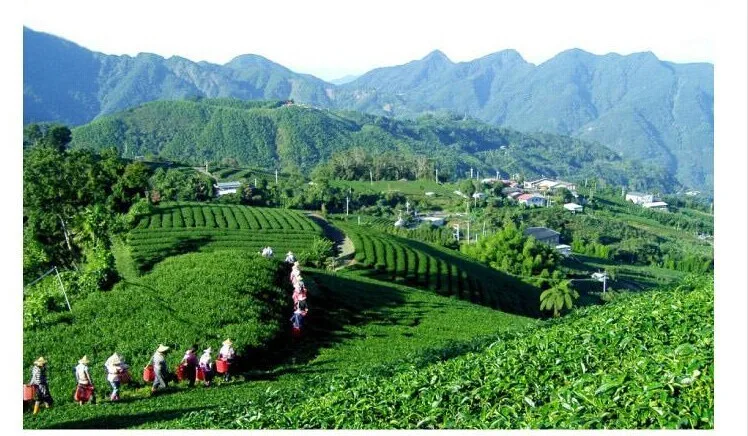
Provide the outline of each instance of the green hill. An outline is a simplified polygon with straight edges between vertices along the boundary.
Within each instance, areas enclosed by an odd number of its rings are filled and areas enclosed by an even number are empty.
[[[492,177],[497,169],[505,175],[519,173],[527,177],[556,176],[582,180],[586,177],[598,178],[637,189],[655,189],[667,192],[677,189],[678,183],[663,170],[623,158],[601,145],[562,136],[543,134],[530,135],[491,126],[475,120],[428,116],[412,121],[387,118],[351,112],[336,112],[296,106],[286,106],[276,102],[244,102],[228,99],[152,102],[120,113],[103,117],[73,130],[72,146],[99,149],[115,145],[124,157],[152,154],[175,160],[201,165],[206,160],[235,159],[238,165],[306,172],[340,152],[358,146],[373,154],[389,151],[405,159],[420,156],[436,161],[441,179],[462,177],[473,167]]]
[[[571,429],[714,428],[714,310],[713,278],[704,277],[687,281],[674,288],[625,297],[609,305],[578,310],[569,316],[515,333],[503,334],[482,350],[423,367],[404,363],[379,376],[368,373],[347,376],[309,390],[300,402],[292,395],[271,393],[251,404],[224,407],[205,415],[193,415],[189,425],[229,428],[342,428],[351,429],[470,428],[493,429],[546,428]]]

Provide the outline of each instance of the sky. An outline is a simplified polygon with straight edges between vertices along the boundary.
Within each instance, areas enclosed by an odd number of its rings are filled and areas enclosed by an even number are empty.
[[[284,0],[262,1],[150,1],[27,0],[21,10],[24,26],[59,36],[95,51],[116,55],[148,52],[167,57],[177,55],[192,60],[222,64],[241,54],[258,54],[298,72],[312,74],[328,81],[350,74],[358,75],[377,67],[403,64],[439,49],[455,62],[469,61],[504,49],[515,49],[529,62],[539,64],[564,50],[578,48],[597,54],[651,51],[661,59],[676,62],[714,62],[714,2],[699,0],[660,0],[596,1],[582,0],[542,1],[538,0],[508,1],[469,0],[431,1],[382,0],[361,2],[331,0],[297,1]]]

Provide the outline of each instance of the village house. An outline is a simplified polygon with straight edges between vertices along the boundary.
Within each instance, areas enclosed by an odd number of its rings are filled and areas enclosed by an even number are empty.
[[[430,216],[422,216],[418,218],[422,223],[427,222],[434,226],[443,226],[445,222],[444,218],[442,217]]]
[[[232,194],[236,193],[242,182],[222,182],[214,185],[216,189],[216,193],[218,197],[228,194]]]
[[[517,195],[517,199],[520,204],[532,207],[536,206],[541,207],[545,206],[546,202],[545,198],[538,194],[523,194],[518,196]]]
[[[553,248],[559,245],[560,239],[560,233],[548,228],[542,227],[528,227],[524,232],[524,236],[529,236],[535,238],[539,242],[546,244]]]
[[[567,257],[572,254],[571,253],[571,246],[564,244],[559,244],[554,247],[554,249],[562,255],[562,256]]]
[[[567,203],[563,205],[564,209],[571,211],[573,213],[582,212],[584,207],[580,205],[575,203]]]
[[[644,193],[634,192],[630,192],[626,194],[625,199],[626,201],[630,201],[636,204],[640,205],[646,203],[651,203],[655,201],[654,195]]]
[[[656,201],[654,202],[649,202],[642,204],[642,207],[652,210],[668,211],[668,204],[664,202],[660,201]]]

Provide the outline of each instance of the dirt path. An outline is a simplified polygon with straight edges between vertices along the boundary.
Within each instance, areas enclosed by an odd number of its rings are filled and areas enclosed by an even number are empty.
[[[344,268],[354,263],[355,248],[352,241],[344,232],[330,224],[327,220],[317,213],[311,212],[306,215],[323,228],[324,236],[333,241],[336,254],[337,270]]]

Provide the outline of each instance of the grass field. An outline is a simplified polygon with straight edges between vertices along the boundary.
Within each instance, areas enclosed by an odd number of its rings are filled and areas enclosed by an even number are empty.
[[[177,202],[175,203],[164,203],[156,207],[150,215],[142,217],[135,227],[127,236],[127,242],[132,253],[132,259],[140,271],[147,271],[155,264],[170,256],[195,251],[212,251],[217,249],[234,248],[258,253],[264,246],[269,245],[273,248],[277,256],[282,256],[288,251],[301,252],[308,248],[314,238],[322,234],[321,228],[315,223],[299,212],[290,210],[231,205],[188,203]]]
[[[393,281],[401,281],[406,284],[434,290],[441,295],[450,296],[500,309],[504,311],[532,316],[540,315],[538,307],[540,290],[523,282],[518,278],[498,271],[481,264],[457,252],[431,244],[382,232],[373,227],[335,221],[334,224],[344,230],[354,243],[356,249],[354,269],[360,274]]]
[[[204,428],[218,425],[205,419],[224,407],[253,407],[270,391],[294,400],[310,399],[308,389],[329,384],[341,376],[368,372],[381,374],[393,362],[405,361],[416,367],[479,348],[503,332],[521,329],[538,321],[508,314],[408,287],[366,278],[316,271],[306,271],[307,280],[316,283],[309,296],[311,306],[307,335],[300,344],[292,345],[288,339],[275,343],[271,352],[249,356],[249,368],[236,382],[218,385],[208,389],[179,386],[164,396],[147,398],[147,388],[124,388],[121,403],[113,404],[106,401],[99,405],[80,407],[68,398],[58,397],[56,406],[35,416],[24,415],[24,428]],[[72,391],[74,384],[72,372],[62,391]],[[67,371],[56,361],[50,363],[52,371]],[[171,356],[170,362],[173,366],[178,356]]]

